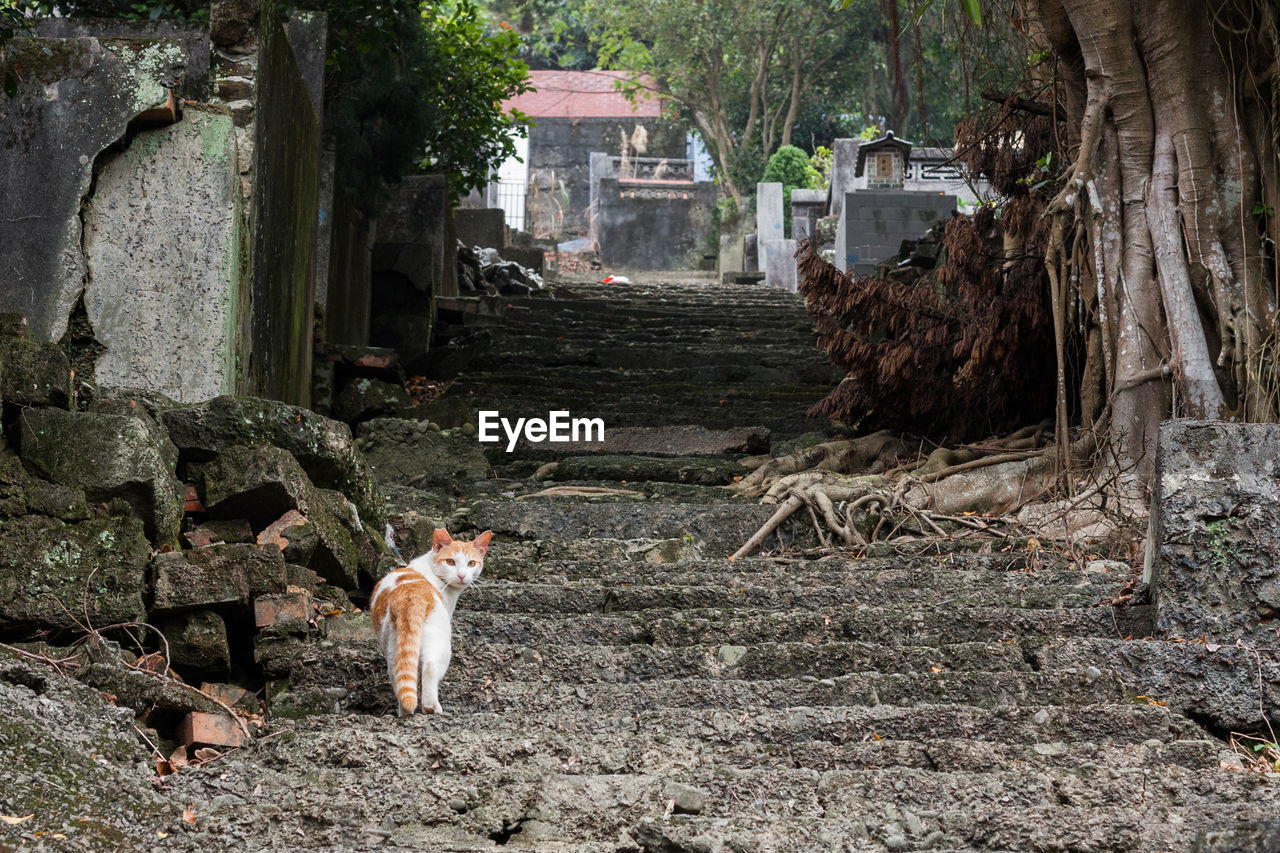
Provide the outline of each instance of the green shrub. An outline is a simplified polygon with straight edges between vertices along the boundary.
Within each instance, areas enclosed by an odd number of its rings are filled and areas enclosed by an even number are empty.
[[[807,188],[821,183],[821,177],[811,163],[809,155],[796,146],[781,146],[770,158],[766,167],[762,181],[783,183],[784,234],[791,234],[791,220],[790,199],[792,190],[796,188]]]

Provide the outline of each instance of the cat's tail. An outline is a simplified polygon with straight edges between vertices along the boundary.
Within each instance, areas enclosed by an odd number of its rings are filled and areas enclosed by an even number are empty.
[[[410,716],[416,712],[418,705],[419,660],[421,651],[422,627],[434,602],[433,596],[424,603],[414,603],[405,608],[397,633],[394,686],[397,698],[399,716]]]

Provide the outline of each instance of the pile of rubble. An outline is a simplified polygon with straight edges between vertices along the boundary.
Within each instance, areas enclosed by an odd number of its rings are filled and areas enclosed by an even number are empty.
[[[482,292],[488,295],[528,296],[545,289],[543,278],[539,273],[515,261],[505,260],[496,248],[468,247],[458,241],[458,278],[460,290],[464,293]]]
[[[241,688],[262,686],[259,646],[282,633],[310,632],[322,615],[349,612],[378,570],[379,560],[394,560],[381,537],[383,498],[347,425],[300,408],[253,398],[220,397],[198,405],[179,405],[154,393],[102,388],[91,401],[74,398],[69,360],[55,344],[29,340],[21,319],[6,315],[0,340],[0,392],[3,402],[3,439],[0,443],[0,640],[37,659],[50,660],[134,712],[147,742],[169,757],[174,742],[186,747],[238,745],[247,732],[230,707],[253,715],[259,710],[257,697]]]

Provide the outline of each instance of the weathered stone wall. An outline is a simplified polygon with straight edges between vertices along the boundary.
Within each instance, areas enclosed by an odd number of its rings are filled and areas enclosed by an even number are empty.
[[[529,186],[526,210],[526,230],[540,237],[568,238],[587,235],[591,195],[590,158],[592,152],[605,152],[613,156],[621,155],[624,139],[630,141],[637,125],[643,125],[647,133],[647,144],[642,156],[680,158],[685,156],[685,132],[683,128],[660,121],[619,118],[539,118],[529,134]]]
[[[1157,457],[1156,495],[1153,502],[1154,546],[1151,582],[1157,607],[1157,632],[1164,637],[1204,638],[1227,645],[1241,639],[1252,645],[1280,646],[1276,631],[1280,610],[1280,428],[1273,424],[1244,424],[1215,421],[1171,420],[1161,425]]]
[[[105,160],[98,174],[93,201],[86,209],[84,249],[88,264],[84,304],[97,341],[106,348],[96,363],[95,378],[100,385],[145,387],[182,402],[196,402],[236,390],[242,363],[247,304],[243,263],[243,216],[232,121],[225,108],[188,106],[182,122],[139,133],[126,150]]]
[[[207,25],[193,22],[161,20],[153,21],[142,21],[115,19],[91,19],[47,18],[37,21],[33,26],[34,32],[41,37],[61,39],[80,38],[146,40],[161,39],[180,42],[186,58],[176,94],[184,100],[208,101],[212,93],[210,71],[210,39]]]
[[[86,264],[82,249],[81,205],[92,184],[95,162],[106,148],[123,139],[130,121],[143,112],[170,101],[169,85],[181,78],[187,60],[180,42],[76,38],[18,40],[7,47],[10,59],[24,69],[16,96],[0,98],[0,237],[0,310],[24,313],[34,336],[44,340],[59,340],[66,331],[69,315],[83,288]]]
[[[245,385],[249,393],[306,406],[309,402],[314,302],[315,247],[320,153],[320,130],[307,85],[280,23],[274,4],[264,3],[259,18],[259,58],[255,92],[255,115],[253,193],[250,217],[252,244],[252,292],[251,349]]]

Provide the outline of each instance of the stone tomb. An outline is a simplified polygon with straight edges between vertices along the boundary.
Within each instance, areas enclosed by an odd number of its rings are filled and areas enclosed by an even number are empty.
[[[875,264],[894,255],[898,251],[903,240],[916,240],[938,220],[948,218],[957,209],[957,197],[952,195],[892,190],[846,192],[836,234],[835,264],[843,271],[871,274]]]

